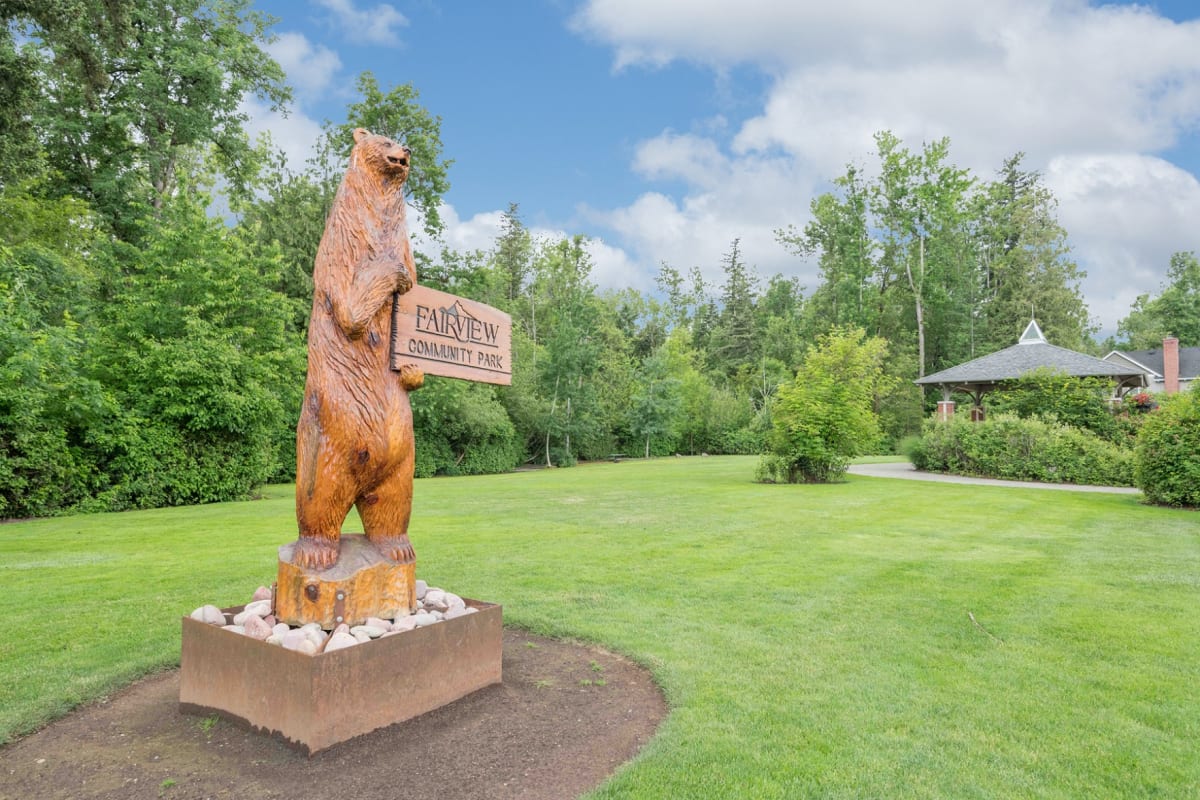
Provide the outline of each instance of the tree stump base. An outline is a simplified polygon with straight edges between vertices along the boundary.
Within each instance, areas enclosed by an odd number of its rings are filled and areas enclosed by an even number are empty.
[[[415,581],[415,564],[398,564],[387,559],[361,534],[342,534],[339,543],[339,559],[333,566],[323,570],[310,570],[292,563],[295,542],[280,547],[277,585],[274,595],[275,617],[281,622],[296,626],[315,622],[328,631],[343,623],[353,625],[362,624],[369,617],[392,619],[413,613],[416,608]]]

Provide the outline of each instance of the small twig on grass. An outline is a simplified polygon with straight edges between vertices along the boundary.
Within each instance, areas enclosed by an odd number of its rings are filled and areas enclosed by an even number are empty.
[[[991,639],[1002,645],[1004,641],[990,632],[981,624],[977,620],[972,612],[968,610],[967,615],[971,622]]]

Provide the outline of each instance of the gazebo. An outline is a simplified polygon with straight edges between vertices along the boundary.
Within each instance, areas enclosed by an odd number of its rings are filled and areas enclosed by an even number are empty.
[[[1129,388],[1145,386],[1145,373],[1137,368],[1104,360],[1049,344],[1036,321],[1031,320],[1016,345],[915,380],[916,385],[941,387],[942,399],[938,404],[939,418],[948,418],[953,412],[952,392],[957,391],[970,394],[974,401],[973,418],[982,418],[982,397],[988,391],[1039,369],[1046,369],[1076,377],[1104,377],[1114,381],[1114,396],[1121,397]]]

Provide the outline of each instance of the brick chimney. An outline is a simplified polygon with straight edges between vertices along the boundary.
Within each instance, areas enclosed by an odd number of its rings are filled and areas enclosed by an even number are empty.
[[[1163,339],[1163,360],[1164,390],[1166,394],[1173,394],[1179,392],[1179,340],[1173,336]]]

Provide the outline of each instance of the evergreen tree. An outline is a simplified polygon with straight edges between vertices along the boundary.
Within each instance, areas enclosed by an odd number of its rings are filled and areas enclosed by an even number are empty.
[[[503,217],[501,232],[493,252],[493,265],[505,276],[507,307],[515,310],[517,300],[526,289],[526,284],[532,269],[533,246],[531,236],[519,217],[519,205],[511,202]]]
[[[979,273],[973,322],[972,350],[980,355],[1012,345],[1031,317],[1036,317],[1048,339],[1058,346],[1082,350],[1093,329],[1078,285],[1085,275],[1070,258],[1066,232],[1056,221],[1056,200],[1042,182],[1038,173],[1021,169],[1022,152],[1006,159],[996,180],[985,186],[976,199],[975,217]]]
[[[755,299],[757,279],[741,258],[739,240],[734,238],[729,252],[723,257],[722,263],[725,279],[721,289],[720,309],[709,347],[710,366],[713,370],[729,376],[734,375],[743,365],[755,362],[758,351],[758,345],[755,333]]]

